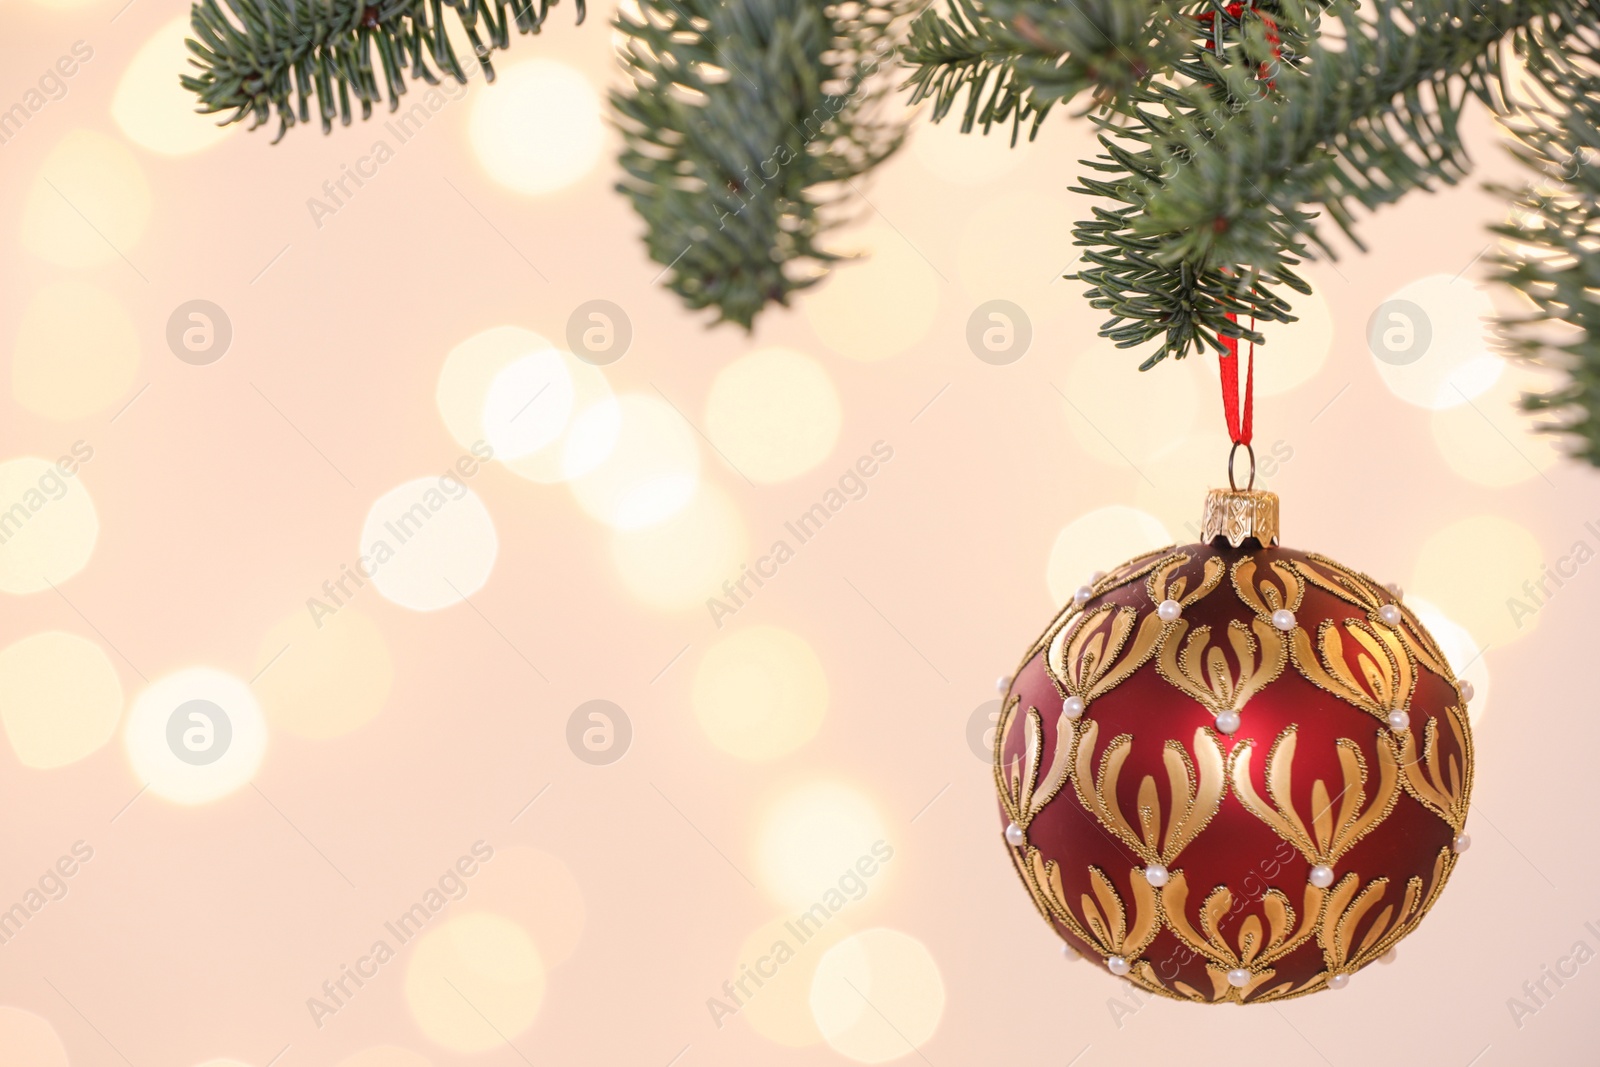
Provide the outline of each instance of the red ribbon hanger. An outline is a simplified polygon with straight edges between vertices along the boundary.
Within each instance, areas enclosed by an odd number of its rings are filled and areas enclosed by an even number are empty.
[[[1250,486],[1253,486],[1255,470],[1254,455],[1251,445],[1253,436],[1253,389],[1254,341],[1250,342],[1243,385],[1243,400],[1241,406],[1239,366],[1239,339],[1218,333],[1218,339],[1224,350],[1219,356],[1222,399],[1230,437],[1234,447],[1230,452],[1228,465],[1230,482],[1234,487],[1233,458],[1239,447],[1244,447],[1251,458]],[[1237,322],[1237,316],[1230,312],[1225,317],[1231,322]]]
[[[1225,351],[1219,356],[1223,402],[1231,440],[1236,445],[1250,446],[1253,435],[1253,382],[1254,342],[1250,342],[1242,408],[1240,403],[1239,362],[1239,339],[1219,334],[1218,338]],[[1230,312],[1226,316],[1230,322],[1237,322],[1237,316]]]

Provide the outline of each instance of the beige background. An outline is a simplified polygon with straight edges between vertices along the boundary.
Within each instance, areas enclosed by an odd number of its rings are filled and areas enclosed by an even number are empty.
[[[1582,942],[1600,951],[1594,843],[1593,550],[1600,547],[1596,477],[1531,436],[1510,401],[1528,376],[1481,358],[1485,229],[1499,209],[1476,180],[1513,173],[1481,113],[1470,124],[1481,169],[1473,183],[1368,220],[1369,254],[1308,268],[1319,295],[1264,351],[1257,424],[1292,543],[1397,581],[1451,622],[1446,643],[1479,692],[1473,848],[1422,930],[1344,990],[1266,1009],[1143,1005],[1103,972],[1064,961],[1006,866],[986,766],[967,746],[968,723],[1072,586],[1163,537],[1181,540],[1226,452],[1214,378],[1198,359],[1135,375],[1136,358],[1095,340],[1097,317],[1058,274],[1074,260],[1067,228],[1086,206],[1064,190],[1090,145],[1085,126],[1054,116],[1039,144],[1018,152],[924,128],[855,202],[863,223],[839,241],[874,254],[747,335],[706,329],[658,285],[616,181],[610,131],[592,167],[572,149],[597,133],[580,106],[612,81],[606,4],[576,31],[565,9],[500,64],[506,84],[445,104],[320,229],[306,203],[385,135],[379,126],[209,137],[170,85],[178,9],[143,0],[9,6],[0,107],[19,101],[77,40],[94,54],[0,149],[0,331],[9,385],[0,401],[0,460],[54,460],[81,440],[94,455],[0,552],[7,592],[0,625],[2,908],[17,902],[80,840],[94,852],[0,952],[0,1061],[12,1067],[518,1064],[1108,1063],[1189,1058],[1293,1064],[1514,1064],[1592,1060],[1600,973],[1585,965],[1536,1013],[1508,1004]],[[305,602],[359,554],[368,509],[400,484],[442,472],[466,452],[438,403],[471,422],[488,382],[444,373],[452,349],[496,326],[562,339],[574,307],[609,299],[631,319],[632,347],[603,373],[633,442],[569,485],[534,481],[495,461],[466,479],[483,512],[450,502],[447,532],[387,572],[437,593],[436,551],[470,603],[413,611],[369,585],[319,631]],[[198,694],[191,667],[231,675],[239,777],[199,804],[180,765],[149,772],[171,693]],[[744,1012],[716,1026],[706,1003],[877,839],[894,854]],[[451,903],[319,1027],[306,1004],[480,840],[495,850]],[[704,605],[881,440],[894,457],[720,629]],[[1368,317],[1396,295],[1425,308],[1436,344],[1406,369],[1379,363],[1366,343]],[[1034,340],[1017,363],[981,363],[964,340],[973,308],[1000,297],[1027,310]],[[207,366],[180,362],[166,344],[168,316],[192,298],[219,304],[234,330],[227,354]],[[567,747],[568,716],[589,699],[613,700],[631,720],[632,746],[610,765],[585,764]],[[1564,557],[1573,576],[1527,618],[1506,602]],[[44,463],[0,468],[5,507],[38,482]],[[631,513],[649,529],[617,533],[614,491],[650,484]],[[528,145],[527,158],[499,159],[491,145]]]

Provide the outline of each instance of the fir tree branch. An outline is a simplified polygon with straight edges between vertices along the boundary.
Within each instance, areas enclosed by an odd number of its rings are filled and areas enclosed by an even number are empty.
[[[509,45],[511,24],[521,33],[538,33],[554,0],[316,0],[227,0],[227,11],[214,0],[200,0],[191,9],[190,63],[201,73],[181,75],[182,86],[198,95],[201,113],[231,112],[225,123],[252,117],[251,129],[266,122],[275,110],[279,119],[278,139],[297,122],[310,122],[313,98],[325,134],[336,116],[346,126],[352,121],[352,97],[366,120],[387,89],[390,111],[397,110],[409,77],[437,85],[435,69],[463,83],[468,77],[444,29],[445,10],[450,10],[462,28],[488,81],[495,77],[489,54]],[[578,23],[584,19],[584,0],[576,0]]]
[[[1354,218],[1413,191],[1459,180],[1469,166],[1457,124],[1468,93],[1494,99],[1495,49],[1508,30],[1531,21],[1552,5],[1546,0],[1376,0],[1365,15],[1349,0],[1336,0],[1327,13],[1341,28],[1337,49],[1324,42],[1313,14],[1283,8],[1269,9],[1279,27],[1307,44],[1303,59],[1292,55],[1265,80],[1259,72],[1265,32],[1255,17],[1238,21],[1233,35],[1241,53],[1202,49],[1178,85],[1154,84],[1137,94],[1134,121],[1101,117],[1104,156],[1085,164],[1112,178],[1084,180],[1078,190],[1122,205],[1097,209],[1076,233],[1088,265],[1076,275],[1091,283],[1090,302],[1113,313],[1101,332],[1123,347],[1161,342],[1143,366],[1216,342],[1217,335],[1264,337],[1226,317],[1229,313],[1263,322],[1291,321],[1289,305],[1278,290],[1310,291],[1293,269],[1310,254],[1334,254],[1317,220],[1324,215],[1360,248]]]
[[[1506,239],[1495,257],[1496,277],[1526,296],[1532,311],[1502,320],[1503,335],[1512,353],[1560,372],[1564,380],[1553,389],[1523,397],[1523,409],[1543,417],[1538,428],[1569,437],[1576,455],[1600,467],[1600,48],[1594,30],[1555,16],[1533,23],[1518,41],[1528,73],[1540,87],[1540,100],[1511,103],[1507,125],[1519,142],[1512,153],[1540,176],[1519,189],[1491,186],[1491,190],[1511,197],[1511,220],[1493,229]]]
[[[1288,293],[1310,291],[1296,270],[1307,257],[1333,257],[1335,234],[1361,248],[1357,219],[1414,191],[1459,182],[1470,166],[1459,126],[1473,96],[1495,110],[1518,137],[1517,156],[1541,175],[1521,189],[1497,189],[1514,203],[1496,276],[1528,297],[1532,311],[1503,323],[1510,351],[1565,373],[1562,384],[1523,402],[1600,466],[1600,21],[1589,0],[1367,0],[1089,0],[947,0],[912,21],[902,52],[911,102],[930,101],[935,122],[960,106],[962,131],[1011,123],[1013,143],[1026,124],[1032,137],[1055,104],[1086,97],[1104,149],[1075,189],[1097,200],[1075,233],[1092,304],[1111,314],[1101,332],[1122,347],[1156,344],[1143,367],[1235,335],[1264,340],[1260,324],[1293,320]],[[684,302],[750,328],[758,312],[819,281],[837,258],[821,242],[855,181],[898,149],[905,124],[881,116],[898,29],[922,0],[640,0],[637,16],[618,16],[630,88],[612,94],[625,139],[620,186],[646,223],[648,249]],[[551,0],[384,0],[201,0],[193,8],[192,73],[181,78],[205,111],[260,125],[278,114],[278,136],[316,111],[325,131],[385,97],[393,111],[410,80],[468,76],[444,29],[448,7],[489,79],[491,52],[509,46],[510,28],[539,33]],[[1542,92],[1531,104],[1508,92],[1500,58],[1513,45]]]
[[[665,266],[669,284],[691,308],[716,308],[718,319],[749,327],[768,303],[787,304],[792,294],[819,281],[836,256],[820,246],[844,187],[890,155],[903,139],[903,123],[880,118],[878,105],[892,86],[881,69],[893,58],[892,29],[906,8],[901,0],[825,4],[810,0],[642,0],[638,19],[620,15],[616,25],[629,39],[622,55],[632,86],[611,96],[626,140],[620,163],[628,176],[617,188],[630,198],[647,225],[646,244],[653,259]]]

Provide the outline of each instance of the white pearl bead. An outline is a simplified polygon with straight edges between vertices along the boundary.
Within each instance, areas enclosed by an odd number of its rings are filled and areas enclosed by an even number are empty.
[[[1144,871],[1145,876],[1150,885],[1157,888],[1164,886],[1169,881],[1169,871],[1163,864],[1155,863],[1147,866]]]
[[[1329,866],[1320,864],[1312,867],[1309,876],[1310,883],[1317,888],[1327,888],[1334,883],[1334,870]]]
[[[1230,985],[1236,988],[1241,988],[1247,985],[1251,979],[1251,975],[1249,971],[1241,968],[1230,970],[1227,974],[1227,979]]]
[[[1390,948],[1384,955],[1380,957],[1378,963],[1386,965],[1392,964],[1397,960],[1398,956],[1397,948]]]
[[[1335,990],[1344,988],[1349,982],[1349,974],[1336,974],[1329,977],[1327,983],[1327,987]]]
[[[1452,843],[1453,851],[1458,854],[1463,853],[1469,849],[1471,845],[1471,839],[1469,835],[1463,833],[1456,836]]]
[[[1294,628],[1296,624],[1296,619],[1293,612],[1285,608],[1279,608],[1272,613],[1271,620],[1273,626],[1281,631],[1288,631]]]
[[[1090,579],[1091,584],[1097,583],[1103,579],[1106,576],[1106,572],[1102,570],[1098,570],[1093,572]]]
[[[1093,591],[1090,586],[1086,585],[1078,588],[1074,594],[1074,604],[1080,607],[1093,597]]]
[[[1181,616],[1182,607],[1180,603],[1171,599],[1166,599],[1159,603],[1157,613],[1162,622],[1171,622],[1176,620]]]
[[[1391,729],[1397,731],[1404,730],[1408,728],[1410,720],[1409,714],[1404,710],[1397,710],[1390,712],[1387,718]]]
[[[1463,703],[1469,703],[1474,698],[1475,690],[1471,682],[1466,680],[1461,680],[1458,684],[1458,692]]]
[[[1062,707],[1063,713],[1070,719],[1077,719],[1083,715],[1086,706],[1083,700],[1076,696],[1069,696],[1063,700]]]
[[[1003,695],[1008,692],[1014,680],[1012,675],[1007,674],[998,678],[996,682],[996,688],[999,693]]]
[[[1216,729],[1224,735],[1231,735],[1237,731],[1241,722],[1240,716],[1238,712],[1229,709],[1221,712],[1215,718]]]
[[[1007,842],[1014,847],[1020,847],[1025,843],[1026,839],[1025,833],[1019,825],[1014,822],[1009,822],[1005,829],[1004,835]]]
[[[1403,600],[1404,595],[1402,587],[1396,583],[1390,582],[1385,587],[1389,593],[1393,596],[1396,601]]]
[[[1128,961],[1124,958],[1120,956],[1110,956],[1107,961],[1108,968],[1114,975],[1123,976],[1129,973],[1131,967]]]
[[[1063,942],[1061,949],[1061,954],[1064,959],[1069,962],[1074,962],[1081,959],[1081,954],[1070,944]]]
[[[1392,627],[1397,626],[1401,620],[1401,612],[1398,606],[1392,603],[1382,605],[1378,611],[1379,619],[1386,625]]]

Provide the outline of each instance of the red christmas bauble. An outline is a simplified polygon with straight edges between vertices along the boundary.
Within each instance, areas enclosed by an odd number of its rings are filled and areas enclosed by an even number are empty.
[[[1204,542],[1139,556],[1082,588],[1028,652],[1004,699],[995,740],[995,769],[1007,850],[1037,909],[1072,949],[1152,993],[1205,1003],[1275,1001],[1341,985],[1413,930],[1440,894],[1468,840],[1463,833],[1474,764],[1465,693],[1431,635],[1395,594],[1372,579],[1320,555],[1276,547],[1277,499],[1269,493],[1213,491],[1207,502]]]

